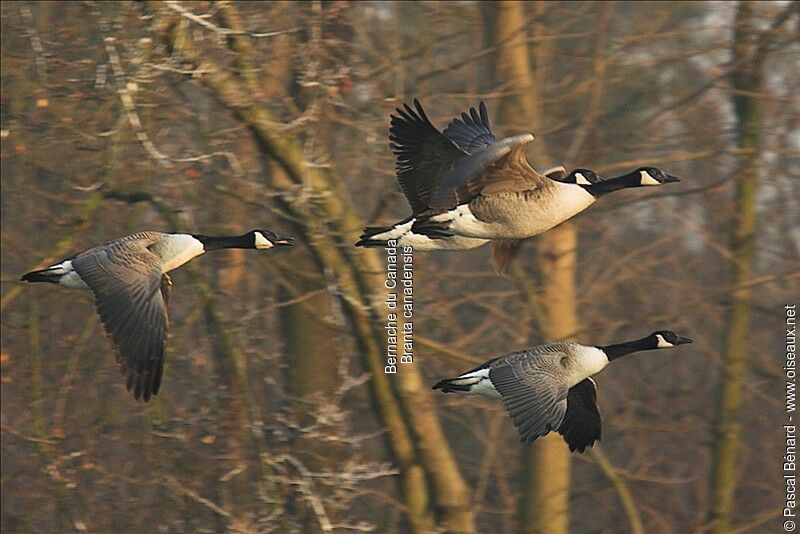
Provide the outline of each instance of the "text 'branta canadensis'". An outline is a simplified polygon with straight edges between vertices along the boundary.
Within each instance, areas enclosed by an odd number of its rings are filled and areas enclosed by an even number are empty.
[[[597,402],[595,382],[589,377],[599,372],[611,361],[628,354],[647,350],[669,348],[693,341],[670,330],[661,330],[641,339],[605,346],[587,346],[572,342],[557,342],[507,354],[491,360],[457,377],[440,381],[432,387],[447,393],[479,394],[489,398],[501,399],[516,427],[523,442],[530,442],[552,431],[557,431],[563,436],[572,451],[583,451],[601,437],[601,420]]]
[[[379,234],[385,234],[393,229],[412,235],[418,241],[423,235],[432,240],[452,239],[440,248],[454,249],[458,246],[473,248],[484,243],[460,239],[452,240],[454,236],[476,239],[522,239],[544,232],[587,208],[600,196],[619,189],[677,182],[679,178],[652,167],[643,167],[625,175],[594,183],[581,173],[573,174],[574,180],[556,181],[534,170],[525,158],[524,147],[535,138],[532,134],[524,134],[498,140],[491,130],[487,111],[484,103],[455,119],[441,132],[430,122],[419,101],[414,100],[415,110],[406,104],[391,119],[390,140],[397,162],[397,180],[412,209],[412,216],[386,229],[367,229],[359,244],[366,246],[373,245]],[[421,242],[418,247],[438,248],[433,244]]]
[[[255,249],[268,249],[277,246],[292,246],[293,238],[280,237],[270,230],[255,230],[239,236],[216,237],[190,234],[175,234],[146,231],[127,236],[75,255],[47,268],[26,273],[21,279],[30,282],[49,282],[75,289],[90,289],[94,294],[98,313],[106,331],[117,349],[117,359],[128,390],[133,392],[135,399],[147,401],[158,392],[161,382],[168,329],[168,314],[167,310],[171,281],[167,273],[207,251],[228,248]]]

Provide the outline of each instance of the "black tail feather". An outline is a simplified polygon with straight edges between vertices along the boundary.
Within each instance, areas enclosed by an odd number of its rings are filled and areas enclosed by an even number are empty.
[[[386,226],[382,227],[366,227],[359,239],[355,244],[355,246],[362,247],[383,247],[387,245],[387,240],[376,239],[372,239],[373,236],[392,230],[395,226]]]
[[[458,379],[443,379],[438,382],[432,386],[433,390],[441,389],[443,393],[458,392],[470,392],[472,385],[461,385],[451,382]]]
[[[448,228],[445,223],[441,223],[428,219],[426,220],[418,221],[412,226],[412,230],[414,233],[424,235],[432,239],[437,239],[453,237],[456,234]]]
[[[379,247],[384,247],[388,244],[386,240],[378,240],[361,238],[355,244],[355,246],[360,247],[372,248]]]
[[[21,276],[20,280],[30,282],[46,282],[58,284],[60,279],[60,275],[54,273],[49,269],[43,269],[29,272]]]

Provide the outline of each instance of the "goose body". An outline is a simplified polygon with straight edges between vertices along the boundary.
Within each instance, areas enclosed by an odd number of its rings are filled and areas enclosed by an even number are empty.
[[[483,240],[483,242],[457,241],[466,248],[473,248],[493,239],[523,239],[544,232],[588,208],[598,197],[618,189],[676,182],[680,179],[653,167],[643,167],[625,175],[595,183],[585,177],[567,181],[553,180],[533,169],[525,158],[524,149],[535,138],[529,133],[498,140],[492,131],[485,104],[481,102],[478,110],[473,108],[450,122],[442,133],[432,125],[419,101],[414,100],[415,110],[406,104],[391,118],[390,141],[397,160],[397,179],[412,208],[413,219],[410,232],[416,241],[423,234],[435,241],[457,236]],[[358,244],[368,246],[376,241],[369,228]],[[409,219],[397,224],[407,225]]]
[[[432,224],[427,225],[427,232],[439,228],[445,228],[456,235],[486,239],[522,239],[536,235],[548,230],[588,208],[597,199],[588,191],[579,185],[547,180],[551,182],[539,188],[520,192],[512,191],[477,197],[467,204],[461,204],[441,214],[431,215],[429,219]],[[424,234],[426,225],[422,222],[414,229]],[[535,214],[530,212],[535,208]]]
[[[475,394],[502,401],[513,421],[523,442],[530,442],[552,431],[556,431],[563,435],[571,450],[583,451],[601,437],[601,420],[596,398],[596,386],[591,377],[601,371],[612,361],[622,356],[639,351],[668,348],[691,342],[691,339],[667,330],[654,332],[645,338],[607,346],[588,346],[572,342],[557,342],[507,354],[491,360],[454,378],[439,381],[432,387],[447,393]]]
[[[225,248],[241,248],[266,249],[281,245],[291,245],[293,240],[266,230],[255,230],[242,235],[218,237],[200,235],[153,232],[139,232],[87,250],[44,269],[29,272],[22,276],[22,281],[55,283],[67,288],[90,290],[94,294],[97,310],[105,329],[117,349],[117,360],[126,379],[126,387],[138,399],[148,400],[158,392],[161,382],[168,327],[167,306],[171,284],[168,273],[207,251]]]
[[[356,245],[364,247],[386,247],[389,240],[396,240],[396,246],[411,246],[417,251],[448,250],[467,250],[476,248],[490,242],[489,239],[474,238],[448,232],[444,235],[418,233],[414,231],[414,226],[418,219],[411,215],[406,218],[390,226],[380,227],[367,227],[364,231]],[[568,174],[563,166],[559,166],[544,170],[542,174],[551,180],[567,184],[579,181],[602,181],[603,179],[591,171],[584,169],[576,169]],[[580,174],[581,178],[575,176]]]

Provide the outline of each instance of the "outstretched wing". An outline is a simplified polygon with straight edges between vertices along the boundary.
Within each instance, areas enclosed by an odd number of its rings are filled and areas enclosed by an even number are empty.
[[[523,442],[530,442],[560,427],[567,409],[567,389],[559,378],[560,359],[564,354],[554,351],[547,354],[527,355],[490,367],[489,377],[496,390],[500,393],[504,406],[511,417]]]
[[[466,157],[460,159],[452,169],[442,176],[431,199],[431,209],[450,209],[469,202],[480,194],[496,194],[507,192],[534,190],[547,185],[547,179],[529,166],[524,154],[524,147],[534,139],[531,134],[523,134],[498,141]]]
[[[453,119],[444,130],[444,135],[450,139],[464,151],[471,154],[496,142],[497,138],[491,129],[487,111],[485,103],[482,100],[479,104],[479,110],[470,107],[469,114],[462,112],[460,118]]]
[[[126,387],[138,399],[148,401],[150,397],[158,392],[163,371],[163,364],[168,328],[168,319],[166,302],[171,284],[167,275],[161,272],[159,258],[146,247],[151,243],[143,239],[126,241],[90,250],[73,258],[73,267],[94,294],[98,313],[105,328],[117,349],[117,359],[122,373],[126,378]]]
[[[591,378],[587,378],[570,388],[567,397],[567,409],[563,422],[557,431],[562,435],[572,451],[584,452],[585,448],[601,438],[601,418],[597,402],[596,384]]]
[[[413,213],[417,214],[428,210],[430,206],[430,199],[441,177],[454,167],[458,159],[467,154],[434,127],[426,115],[419,101],[414,99],[415,110],[406,104],[396,110],[398,115],[391,115],[390,136],[390,145],[396,157],[396,173],[399,184],[411,207]]]

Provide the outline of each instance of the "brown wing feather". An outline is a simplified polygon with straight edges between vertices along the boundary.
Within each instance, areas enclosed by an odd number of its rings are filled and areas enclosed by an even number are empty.
[[[168,317],[166,303],[169,293],[169,278],[161,272],[159,258],[146,248],[153,243],[152,239],[141,238],[124,240],[90,250],[77,256],[73,261],[73,266],[95,295],[97,311],[106,330],[117,349],[117,359],[128,390],[133,392],[135,398],[147,401],[158,392],[161,380],[168,327]]]
[[[536,190],[548,185],[549,180],[534,170],[528,163],[524,153],[524,147],[534,138],[529,135],[522,135],[499,141],[474,154],[462,159],[455,168],[442,177],[432,200],[432,208],[449,209],[469,202],[479,195],[487,196],[504,193]]]
[[[532,354],[518,353],[508,358],[501,358],[495,361],[489,372],[489,378],[501,396],[505,407],[513,421],[523,442],[530,442],[560,427],[567,408],[567,388],[561,385],[558,375],[562,370],[558,368],[559,352],[554,349],[545,349],[549,354]]]

